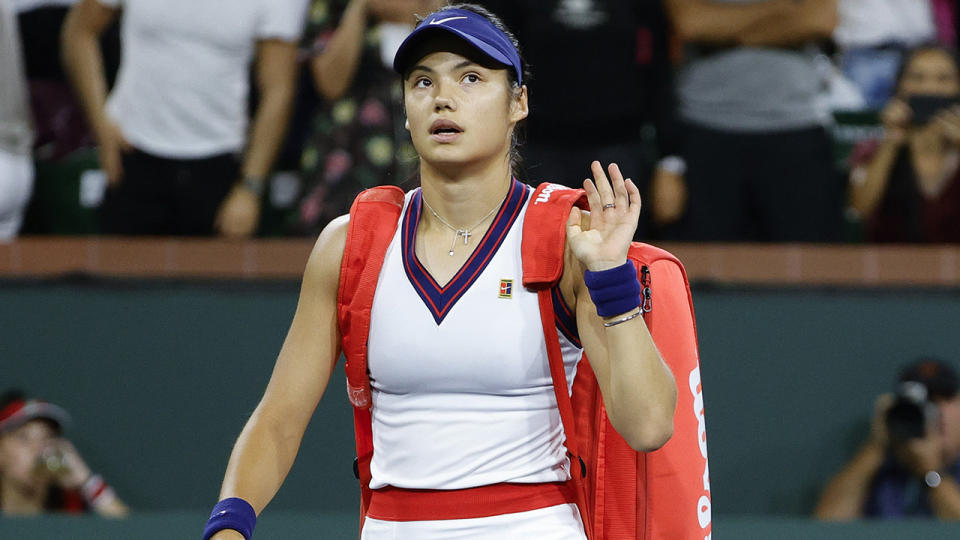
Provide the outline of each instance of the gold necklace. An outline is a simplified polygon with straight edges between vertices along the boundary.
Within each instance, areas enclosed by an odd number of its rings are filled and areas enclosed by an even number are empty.
[[[424,197],[421,196],[422,201],[434,216],[444,225],[455,232],[455,235],[448,254],[450,256],[454,256],[454,248],[458,240],[462,235],[464,245],[468,244],[472,231],[483,223],[502,205],[503,200],[495,206],[478,222],[473,226],[466,229],[462,229],[455,227],[442,218],[429,204]]]

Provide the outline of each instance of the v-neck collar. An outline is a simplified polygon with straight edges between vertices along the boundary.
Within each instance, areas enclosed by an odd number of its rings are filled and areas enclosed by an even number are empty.
[[[519,215],[526,201],[530,188],[514,178],[507,194],[490,226],[469,258],[449,282],[442,288],[429,273],[416,255],[415,248],[415,240],[423,207],[422,192],[419,188],[413,194],[402,221],[401,244],[403,266],[410,282],[439,325],[456,302],[476,280],[491,260]]]

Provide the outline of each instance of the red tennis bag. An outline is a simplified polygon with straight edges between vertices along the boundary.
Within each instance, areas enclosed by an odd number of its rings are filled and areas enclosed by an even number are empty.
[[[550,290],[562,276],[566,221],[572,206],[588,207],[583,191],[552,184],[540,184],[529,203],[523,225],[522,254],[524,287],[537,291],[555,391],[566,437],[566,446],[572,461],[571,480],[577,494],[577,503],[590,540],[710,539],[711,533],[711,507],[704,412],[693,307],[687,278],[681,263],[666,251],[642,243],[633,243],[628,254],[642,281],[644,319],[663,358],[672,371],[678,386],[678,403],[674,418],[674,435],[665,446],[654,452],[635,452],[609,424],[596,380],[584,355],[570,396],[567,392]],[[338,298],[338,315],[346,364],[348,394],[353,405],[357,459],[355,470],[361,485],[361,528],[370,499],[370,461],[373,451],[370,412],[371,399],[366,356],[373,296],[386,251],[397,227],[404,199],[403,190],[390,186],[369,189],[360,194],[353,205],[341,270]]]

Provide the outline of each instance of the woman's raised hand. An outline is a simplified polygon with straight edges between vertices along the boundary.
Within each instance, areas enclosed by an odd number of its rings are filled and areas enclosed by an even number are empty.
[[[905,101],[899,98],[892,98],[883,109],[880,116],[884,130],[884,135],[887,140],[898,144],[903,142],[906,138],[909,129],[912,116],[912,111]]]
[[[586,220],[578,208],[574,207],[567,222],[567,241],[577,258],[591,271],[598,271],[620,266],[626,261],[627,253],[637,227],[641,208],[641,197],[638,189],[631,179],[624,180],[619,168],[615,163],[609,166],[609,180],[600,162],[595,161],[590,165],[594,179],[585,179],[584,186],[591,211]]]
[[[960,106],[956,105],[939,111],[934,117],[932,122],[941,135],[951,143],[956,146],[960,146]]]

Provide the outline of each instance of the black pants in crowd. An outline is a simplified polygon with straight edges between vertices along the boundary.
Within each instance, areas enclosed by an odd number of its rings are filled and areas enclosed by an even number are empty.
[[[831,138],[822,127],[759,133],[728,132],[687,124],[684,133],[684,155],[687,165],[686,180],[689,194],[686,214],[677,225],[664,232],[665,238],[694,241],[737,241],[824,242],[838,240],[841,230],[846,181],[834,165]]]
[[[213,235],[214,221],[221,204],[238,179],[240,166],[235,154],[222,154],[207,158],[186,160],[157,157],[138,150],[123,154],[123,176],[119,185],[108,189],[102,207],[101,222],[104,233],[130,235]]]

